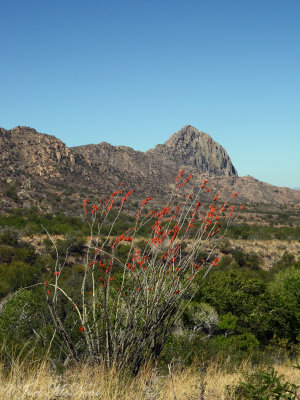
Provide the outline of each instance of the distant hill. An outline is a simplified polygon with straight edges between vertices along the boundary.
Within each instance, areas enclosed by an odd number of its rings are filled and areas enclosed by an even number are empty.
[[[17,127],[10,130],[0,129],[0,192],[2,208],[35,206],[44,210],[51,210],[62,207],[66,201],[73,203],[77,201],[90,191],[102,196],[108,194],[119,186],[120,182],[124,182],[124,186],[134,190],[136,199],[146,196],[165,197],[169,192],[169,188],[180,168],[192,174],[195,190],[200,186],[203,179],[208,179],[211,192],[218,192],[225,198],[235,192],[239,193],[238,201],[254,203],[275,203],[279,204],[300,202],[300,191],[275,186],[259,181],[250,176],[239,177],[225,149],[208,135],[187,124],[179,131],[175,133],[165,142],[146,152],[141,152],[125,146],[113,146],[105,142],[68,148],[62,141],[53,136],[40,133],[29,127]]]

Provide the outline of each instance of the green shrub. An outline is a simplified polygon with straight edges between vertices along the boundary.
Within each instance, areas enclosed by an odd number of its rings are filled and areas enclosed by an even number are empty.
[[[218,324],[218,329],[222,331],[228,332],[232,332],[235,330],[238,319],[236,316],[229,312],[229,313],[226,314],[222,316]]]
[[[218,269],[221,270],[228,270],[231,266],[232,268],[233,262],[234,264],[234,259],[230,255],[226,255],[222,257],[218,265]]]
[[[217,270],[209,275],[206,279],[205,285],[201,285],[197,292],[195,300],[199,302],[205,302],[214,307],[222,320],[223,316],[230,313],[237,318],[234,334],[252,333],[260,341],[262,345],[267,345],[270,340],[276,335],[282,339],[288,339],[291,344],[296,343],[298,333],[300,329],[300,314],[299,310],[300,298],[300,270],[294,267],[291,267],[280,272],[274,276],[273,280],[265,282],[257,276],[256,272],[248,270],[248,273],[234,269],[228,271],[224,270]]]
[[[260,267],[261,262],[258,255],[254,253],[246,253],[241,250],[238,250],[233,252],[233,257],[236,262],[240,267],[244,267],[258,270]]]
[[[218,336],[214,338],[213,343],[214,345],[218,346],[220,352],[227,356],[232,355],[233,358],[236,355],[241,355],[242,352],[248,354],[259,347],[259,342],[253,334],[249,333],[245,333],[241,335],[223,336]]]
[[[265,335],[270,337],[270,340],[275,334],[280,338],[286,338],[295,342],[300,330],[300,270],[294,267],[290,267],[279,272],[275,275],[273,280],[269,283],[266,294],[266,299],[261,308],[261,312],[266,315],[266,319],[268,322],[268,331],[265,332]]]
[[[266,371],[258,371],[246,376],[244,381],[240,382],[237,386],[228,387],[228,393],[227,398],[230,399],[234,398],[244,400],[242,399],[257,400],[296,400],[297,398],[297,390],[298,386],[285,380],[284,375],[279,375],[273,368]]]
[[[17,248],[6,245],[0,245],[0,263],[10,263],[13,261],[21,261],[32,264],[36,260],[36,256],[35,252],[33,248]]]
[[[45,318],[47,314],[47,308],[41,292],[38,296],[30,290],[27,291],[22,291],[13,296],[8,302],[4,304],[0,317],[0,339],[3,344],[2,352],[4,349],[5,352],[17,354],[24,351],[24,347],[27,347],[29,352],[34,347],[37,356],[46,349],[51,337],[48,332],[50,327],[45,322]]]
[[[4,263],[0,264],[0,296],[6,295],[9,291],[13,291],[20,288],[37,282],[41,277],[41,272],[38,267],[25,263],[21,261],[13,261],[9,264]]]
[[[18,246],[19,244],[20,235],[19,231],[13,228],[7,227],[3,228],[2,228],[0,232],[0,244],[11,246]],[[0,219],[0,226],[1,224],[1,217]]]

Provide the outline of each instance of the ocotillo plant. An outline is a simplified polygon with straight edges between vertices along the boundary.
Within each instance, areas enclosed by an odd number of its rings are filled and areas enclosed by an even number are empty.
[[[194,194],[190,194],[179,204],[174,204],[178,194],[183,186],[190,184],[191,175],[184,178],[184,171],[180,170],[171,189],[170,199],[166,205],[159,210],[145,211],[147,204],[151,204],[153,198],[147,197],[141,202],[135,217],[135,224],[120,235],[114,237],[112,233],[124,205],[129,199],[133,191],[124,192],[122,186],[110,195],[106,201],[91,205],[88,199],[84,200],[83,208],[85,220],[90,226],[84,271],[80,291],[80,304],[76,303],[60,285],[63,268],[57,261],[54,272],[55,282],[46,281],[45,288],[55,330],[63,342],[65,351],[69,356],[78,359],[83,357],[104,362],[108,367],[114,363],[120,367],[127,366],[136,374],[144,361],[155,360],[161,352],[168,336],[171,332],[175,322],[179,319],[188,303],[192,300],[195,287],[193,281],[199,273],[203,280],[208,272],[218,264],[218,258],[211,259],[211,255],[233,220],[234,207],[225,202],[220,205],[217,193],[213,198],[211,203],[203,214],[200,199],[202,191],[209,192],[206,179]],[[60,295],[70,302],[74,308],[73,326],[67,326],[57,310]],[[142,248],[136,247],[141,230],[151,222],[152,226],[150,234]],[[115,213],[108,233],[103,237],[102,231],[113,209]],[[199,261],[197,257],[207,244],[210,241],[211,254]],[[127,243],[126,260],[118,258],[118,247]]]

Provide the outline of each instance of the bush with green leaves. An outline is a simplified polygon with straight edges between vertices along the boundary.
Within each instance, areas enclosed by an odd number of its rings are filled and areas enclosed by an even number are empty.
[[[299,296],[300,290],[300,270],[295,267],[288,267],[268,279],[267,275],[260,275],[254,271],[244,269],[242,270],[233,267],[214,271],[208,276],[204,285],[200,285],[195,300],[199,302],[205,302],[213,306],[216,310],[220,318],[220,325],[226,316],[231,315],[236,321],[230,335],[237,335],[250,333],[256,337],[262,346],[268,345],[275,335],[281,340],[287,340],[291,349],[298,343],[298,336],[300,329],[300,300]]]
[[[11,299],[7,299],[1,307],[0,320],[0,339],[4,346],[5,353],[13,353],[16,355],[22,351],[27,346],[31,349],[34,347],[35,354],[41,354],[49,342],[48,335],[52,328],[47,323],[47,309],[43,292],[35,293],[31,290],[27,291],[21,291],[15,294]]]
[[[28,246],[24,247],[14,247],[6,245],[0,245],[0,263],[10,263],[14,261],[21,261],[32,264],[36,261],[37,256],[34,249],[33,248]]]
[[[274,333],[280,338],[285,338],[295,343],[300,331],[300,269],[294,267],[290,267],[277,273],[272,281],[268,285],[266,293],[266,302],[261,308],[263,313],[265,313],[268,326],[265,335],[273,337]]]
[[[268,370],[257,371],[247,375],[244,381],[239,382],[238,385],[234,386],[228,387],[227,392],[228,392],[227,396],[228,400],[234,399],[245,400],[296,400],[300,398],[297,395],[297,390],[298,386],[290,382],[285,380],[284,376],[279,374],[273,368]]]
[[[238,250],[233,251],[233,257],[238,266],[258,270],[260,267],[261,261],[258,255],[254,253],[246,253],[240,249],[236,249]]]
[[[28,264],[21,261],[13,261],[9,264],[1,263],[0,266],[0,297],[18,289],[22,287],[30,285],[40,281],[42,275],[40,270],[37,266]]]

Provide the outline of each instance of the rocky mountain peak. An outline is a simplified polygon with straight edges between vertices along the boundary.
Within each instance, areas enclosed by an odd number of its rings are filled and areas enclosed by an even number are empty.
[[[185,125],[182,129],[172,135],[171,136],[165,143],[168,146],[172,146],[180,141],[183,141],[189,143],[200,138],[204,136],[209,137],[209,135],[201,131],[199,131],[194,127],[190,125]]]
[[[164,144],[158,145],[153,149],[149,150],[147,153],[157,157],[162,157],[178,165],[182,165],[193,167],[197,173],[207,172],[215,175],[226,176],[238,176],[237,172],[230,159],[226,151],[221,145],[216,142],[207,134],[198,130],[194,127],[190,125],[186,125],[179,131],[173,134]]]

